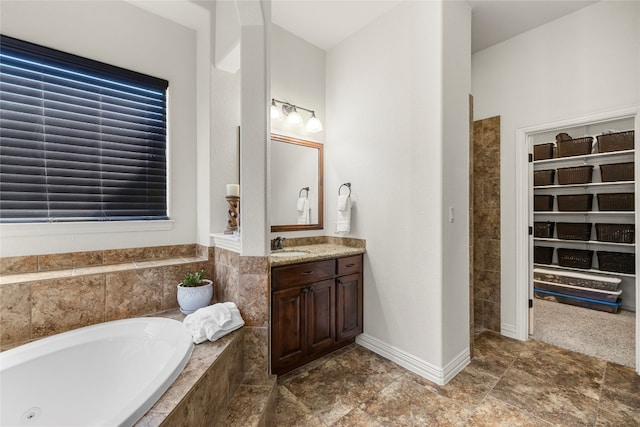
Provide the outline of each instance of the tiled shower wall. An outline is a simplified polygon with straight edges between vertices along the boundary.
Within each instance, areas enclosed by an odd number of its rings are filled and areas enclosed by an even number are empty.
[[[474,326],[476,330],[487,329],[499,332],[501,323],[500,314],[500,116],[474,121],[473,129],[472,166],[471,177],[473,185],[472,192],[472,220],[471,224],[472,234],[473,270],[473,295]]]

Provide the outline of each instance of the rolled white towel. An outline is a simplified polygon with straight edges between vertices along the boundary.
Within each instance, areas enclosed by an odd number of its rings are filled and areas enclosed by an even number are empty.
[[[239,313],[235,304],[230,301],[225,303],[219,303],[196,310],[195,312],[186,316],[183,322],[185,326],[191,333],[195,344],[201,343],[207,340],[207,331],[212,329],[216,331],[235,326],[234,323],[234,311]]]
[[[215,341],[220,338],[238,329],[244,325],[244,321],[241,316],[239,310],[236,308],[231,310],[232,319],[231,322],[224,327],[218,327],[212,324],[205,325],[205,331],[207,339],[211,341]]]

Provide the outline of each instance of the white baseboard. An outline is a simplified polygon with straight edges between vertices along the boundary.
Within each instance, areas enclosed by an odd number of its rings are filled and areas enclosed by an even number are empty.
[[[516,328],[516,327],[517,326],[504,323],[502,323],[501,326],[501,334],[504,336],[515,339],[518,339]]]
[[[439,385],[444,385],[467,366],[470,361],[470,355],[468,347],[450,362],[443,369],[431,364],[408,353],[366,334],[361,334],[356,339],[357,343],[379,355],[386,358],[411,371]]]

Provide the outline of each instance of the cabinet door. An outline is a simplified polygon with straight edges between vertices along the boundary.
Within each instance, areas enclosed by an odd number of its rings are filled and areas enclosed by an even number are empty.
[[[334,279],[314,283],[306,287],[306,309],[307,331],[307,354],[311,354],[322,351],[335,344],[335,294]]]
[[[352,274],[346,276],[338,277],[336,280],[337,304],[337,340],[340,341],[356,336],[363,331],[362,308],[362,283],[360,274]]]
[[[272,369],[273,373],[278,373],[282,368],[299,362],[305,354],[305,318],[304,314],[305,310],[305,299],[306,293],[303,293],[303,287],[297,287],[273,292],[272,297],[273,320],[272,329]]]

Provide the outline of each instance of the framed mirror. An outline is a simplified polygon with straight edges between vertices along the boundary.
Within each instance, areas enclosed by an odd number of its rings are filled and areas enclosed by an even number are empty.
[[[271,134],[271,232],[284,231],[314,230],[323,228],[323,145],[319,143],[281,135]]]

